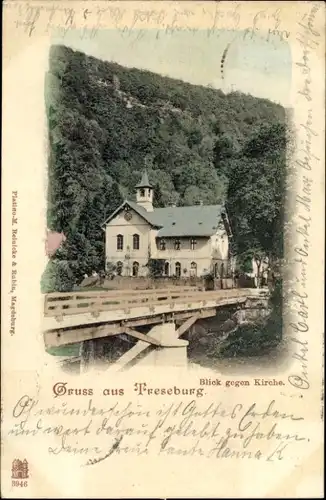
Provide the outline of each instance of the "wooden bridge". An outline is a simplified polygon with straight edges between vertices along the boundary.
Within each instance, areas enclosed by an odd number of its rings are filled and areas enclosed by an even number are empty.
[[[248,301],[266,299],[266,292],[258,289],[236,289],[204,291],[194,287],[176,287],[167,289],[132,291],[121,290],[63,293],[53,293],[45,295],[43,330],[46,347],[60,346],[75,343],[84,343],[84,357],[89,360],[92,356],[95,342],[88,342],[106,337],[124,334],[137,339],[138,343],[129,350],[118,362],[118,366],[123,367],[132,362],[134,358],[149,347],[157,351],[156,356],[169,347],[169,355],[172,363],[171,355],[176,353],[184,359],[185,348],[181,351],[180,347],[186,347],[189,343],[179,338],[198,320],[215,316],[218,308],[229,305],[237,305],[243,308]],[[148,334],[138,331],[137,327],[147,326],[152,327]]]

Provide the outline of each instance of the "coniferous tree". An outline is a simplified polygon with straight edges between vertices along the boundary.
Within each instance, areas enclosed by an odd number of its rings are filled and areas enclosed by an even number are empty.
[[[153,206],[156,208],[160,208],[164,207],[164,204],[162,191],[159,184],[158,183],[154,185],[153,191],[154,189],[153,202]]]
[[[139,181],[145,158],[155,180],[154,205],[158,207],[176,200],[180,205],[193,204],[199,198],[206,204],[217,204],[227,200],[232,213],[233,233],[239,234],[238,243],[246,242],[246,251],[256,245],[270,246],[272,232],[280,233],[282,224],[277,214],[282,203],[279,179],[283,177],[284,165],[281,154],[285,149],[281,128],[284,124],[285,114],[282,107],[266,100],[239,93],[224,95],[221,91],[190,84],[141,70],[124,68],[115,63],[101,61],[64,46],[55,46],[51,48],[49,70],[46,82],[46,100],[49,130],[48,228],[59,232],[63,231],[67,239],[64,250],[55,257],[65,262],[76,277],[102,267],[104,256],[104,233],[101,228],[102,223],[123,201],[123,195],[133,196],[135,184]],[[264,217],[257,214],[266,214],[267,226],[264,226]],[[240,203],[248,199],[248,209]],[[112,84],[118,80],[119,90]],[[256,199],[256,212],[252,203]]]
[[[106,218],[116,210],[122,203],[124,201],[119,187],[118,183],[114,181],[106,190],[105,195],[105,215],[104,219]]]

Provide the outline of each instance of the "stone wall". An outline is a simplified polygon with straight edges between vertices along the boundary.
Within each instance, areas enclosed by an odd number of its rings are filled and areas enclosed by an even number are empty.
[[[155,289],[170,288],[174,286],[178,286],[187,287],[189,286],[200,287],[204,286],[204,280],[200,278],[185,278],[183,279],[163,278],[152,279],[144,277],[128,277],[118,276],[111,280],[105,280],[103,287],[110,289],[123,289],[138,290]]]
[[[163,278],[152,279],[144,277],[128,277],[118,276],[111,280],[105,280],[102,286],[107,289],[114,289],[121,290],[125,289],[136,290],[157,289],[161,289],[181,286],[182,287],[191,287],[202,288],[207,290],[222,289],[229,289],[235,287],[235,283],[231,278],[219,279],[208,279],[196,277],[180,278],[181,279],[173,278]]]

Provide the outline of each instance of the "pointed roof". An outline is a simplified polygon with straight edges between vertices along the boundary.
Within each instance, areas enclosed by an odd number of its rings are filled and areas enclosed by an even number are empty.
[[[107,219],[103,222],[102,227],[103,227],[111,221],[125,206],[129,207],[135,211],[140,216],[153,227],[157,227],[158,229],[162,227],[162,225],[152,220],[152,212],[148,212],[145,208],[138,204],[130,200],[124,200],[124,201]]]
[[[147,171],[145,170],[142,175],[142,177],[140,183],[135,186],[137,188],[150,188],[154,187],[150,184],[148,176]]]

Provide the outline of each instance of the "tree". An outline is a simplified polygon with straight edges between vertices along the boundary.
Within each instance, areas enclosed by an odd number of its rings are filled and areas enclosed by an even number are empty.
[[[227,202],[228,211],[235,237],[235,243],[238,254],[242,254],[246,258],[250,257],[256,260],[259,273],[263,258],[268,257],[270,263],[283,257],[282,238],[275,238],[276,232],[282,233],[283,219],[285,165],[285,128],[277,124],[255,132],[252,137],[244,146],[244,153],[239,160],[235,163],[229,178]]]
[[[234,143],[234,139],[231,138],[230,135],[224,134],[220,134],[217,138],[215,142],[213,150],[214,164],[216,170],[220,175],[224,175],[228,173],[228,168],[230,161],[230,159],[236,155],[236,148]]]
[[[116,210],[123,202],[123,198],[121,194],[120,188],[117,182],[113,181],[112,184],[104,188],[104,200],[105,212],[103,222],[105,218],[106,218]]]
[[[160,208],[164,207],[163,194],[161,190],[159,182],[154,185],[153,191],[154,189],[153,202],[153,206],[156,208]]]
[[[122,202],[125,197],[134,196],[134,189],[146,161],[150,177],[156,182],[154,206],[163,206],[175,201],[180,205],[191,204],[200,199],[207,204],[224,202],[226,187],[229,183],[229,202],[232,209],[236,227],[240,227],[241,213],[246,211],[232,193],[244,189],[241,183],[246,175],[245,186],[252,184],[257,187],[250,173],[252,160],[257,162],[255,168],[257,174],[261,156],[265,165],[265,175],[271,164],[283,163],[278,152],[283,146],[279,129],[284,122],[285,114],[282,107],[263,99],[237,93],[225,95],[220,91],[190,84],[137,69],[124,68],[115,63],[104,62],[64,46],[53,46],[51,50],[45,93],[49,132],[48,229],[59,232],[63,231],[67,238],[66,247],[63,253],[57,256],[58,260],[67,261],[70,269],[77,278],[104,265],[104,234],[101,228],[102,223]],[[280,219],[275,217],[268,224],[270,234],[280,231]],[[273,188],[270,201],[265,195],[267,205],[271,206],[280,192]],[[250,225],[252,235],[265,249],[266,243],[261,241]],[[125,99],[139,103],[129,108]],[[114,81],[119,81],[119,93],[114,88]],[[255,222],[260,224],[259,235],[263,234],[263,222]],[[282,245],[274,237],[274,247]],[[270,176],[268,182],[277,182]],[[252,133],[253,124],[257,129]]]

